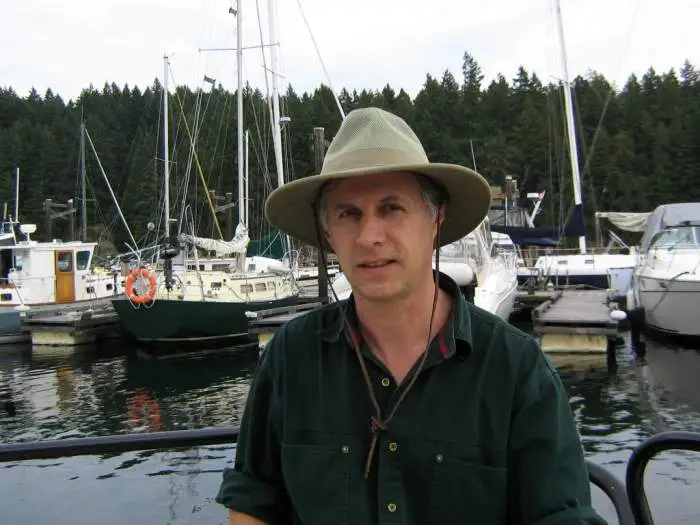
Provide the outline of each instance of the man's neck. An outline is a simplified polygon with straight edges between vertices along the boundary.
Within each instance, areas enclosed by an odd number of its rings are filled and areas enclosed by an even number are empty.
[[[438,298],[430,332],[428,333],[434,300],[435,286],[434,281],[429,281],[410,296],[396,301],[379,302],[367,301],[359,296],[355,297],[355,305],[359,322],[363,335],[375,352],[381,355],[396,354],[414,354],[419,348],[422,353],[429,340],[433,338],[443,326],[450,314],[452,307],[452,298],[444,290],[438,290]]]

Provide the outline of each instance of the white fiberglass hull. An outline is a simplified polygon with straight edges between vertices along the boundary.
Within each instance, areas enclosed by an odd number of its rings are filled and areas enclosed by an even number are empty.
[[[656,277],[652,275],[637,275],[637,294],[640,306],[644,307],[645,322],[648,326],[657,330],[683,336],[689,336],[696,337],[700,336],[700,316],[698,312],[700,308],[700,281],[697,276],[681,276],[675,279]]]

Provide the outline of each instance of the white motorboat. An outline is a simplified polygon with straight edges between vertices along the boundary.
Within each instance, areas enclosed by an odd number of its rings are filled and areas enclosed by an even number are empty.
[[[628,297],[628,305],[643,308],[645,324],[649,327],[659,331],[682,336],[700,336],[700,326],[697,309],[700,304],[700,202],[668,204],[657,207],[648,220],[647,228],[640,244],[639,262],[634,272],[632,290]]]

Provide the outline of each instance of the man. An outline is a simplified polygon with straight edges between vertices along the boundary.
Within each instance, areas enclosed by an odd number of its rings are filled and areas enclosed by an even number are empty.
[[[403,120],[378,108],[365,108],[350,112],[328,149],[321,174],[295,181],[273,191],[266,204],[267,219],[275,226],[306,243],[334,252],[354,291],[346,303],[334,303],[297,318],[282,326],[267,346],[253,380],[244,414],[234,468],[225,470],[217,501],[229,508],[230,525],[267,524],[515,524],[532,525],[605,524],[590,507],[590,488],[580,442],[562,383],[533,338],[467,302],[451,279],[432,268],[433,249],[462,238],[483,221],[490,204],[490,189],[483,177],[461,166],[430,163],[417,137]]]

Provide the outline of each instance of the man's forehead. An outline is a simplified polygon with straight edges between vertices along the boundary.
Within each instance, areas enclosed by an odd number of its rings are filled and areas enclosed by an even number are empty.
[[[419,196],[420,192],[420,187],[414,175],[406,172],[394,172],[356,177],[350,177],[340,180],[329,189],[332,198],[345,198],[354,196],[361,197],[375,197],[378,199],[390,196],[395,197],[412,197]]]

